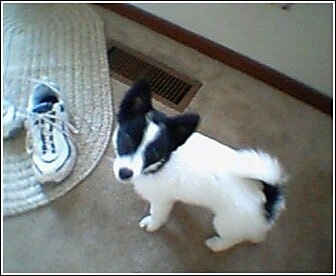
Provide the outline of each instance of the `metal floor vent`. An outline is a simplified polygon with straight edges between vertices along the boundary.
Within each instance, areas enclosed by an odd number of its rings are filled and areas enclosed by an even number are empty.
[[[111,76],[129,85],[143,76],[148,80],[155,99],[164,104],[180,112],[183,112],[201,86],[200,82],[192,79],[153,59],[122,45],[116,43],[112,43],[112,47],[108,53],[108,59]]]

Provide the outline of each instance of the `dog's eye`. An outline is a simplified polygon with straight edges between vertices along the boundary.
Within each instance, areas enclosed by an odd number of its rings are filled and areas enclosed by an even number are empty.
[[[155,145],[151,144],[146,148],[145,155],[145,166],[148,166],[154,163],[159,161],[161,159],[161,155],[158,149]]]
[[[128,121],[122,125],[119,126],[117,137],[117,151],[119,155],[128,155],[134,153],[137,149],[137,148],[140,144],[143,138],[144,132],[144,130],[146,126],[146,122],[144,118],[140,117],[132,120]]]
[[[123,131],[119,131],[118,133],[117,142],[117,150],[119,155],[125,155],[133,153],[136,149],[135,143],[133,141],[131,137],[127,132]]]
[[[167,146],[163,143],[152,143],[147,147],[145,152],[144,155],[144,161],[143,173],[146,174],[153,173],[159,170],[169,158],[169,154],[167,150]]]

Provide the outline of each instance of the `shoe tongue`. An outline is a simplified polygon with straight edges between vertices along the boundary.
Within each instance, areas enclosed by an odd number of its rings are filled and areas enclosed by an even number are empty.
[[[38,113],[45,113],[51,110],[52,110],[53,104],[54,103],[48,102],[44,102],[39,104],[33,109],[33,112]]]

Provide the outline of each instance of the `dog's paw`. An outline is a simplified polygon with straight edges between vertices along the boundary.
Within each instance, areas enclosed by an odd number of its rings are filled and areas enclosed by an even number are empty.
[[[211,250],[215,252],[221,251],[226,249],[231,246],[227,244],[224,239],[218,236],[214,236],[206,240],[205,243],[210,249]]]
[[[139,226],[144,229],[150,232],[152,232],[158,229],[163,224],[153,221],[153,220],[151,215],[149,215],[145,217],[140,221]]]

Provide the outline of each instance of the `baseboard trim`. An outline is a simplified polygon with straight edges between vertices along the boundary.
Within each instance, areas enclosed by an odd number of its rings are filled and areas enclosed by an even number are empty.
[[[114,4],[97,4],[120,15],[137,22],[155,31],[179,42],[225,64],[241,71],[280,90],[289,95],[299,100],[316,108],[322,112],[327,114],[333,117],[333,99],[326,96],[315,89],[307,85],[273,69],[226,47],[205,38],[150,13],[128,4]]]

